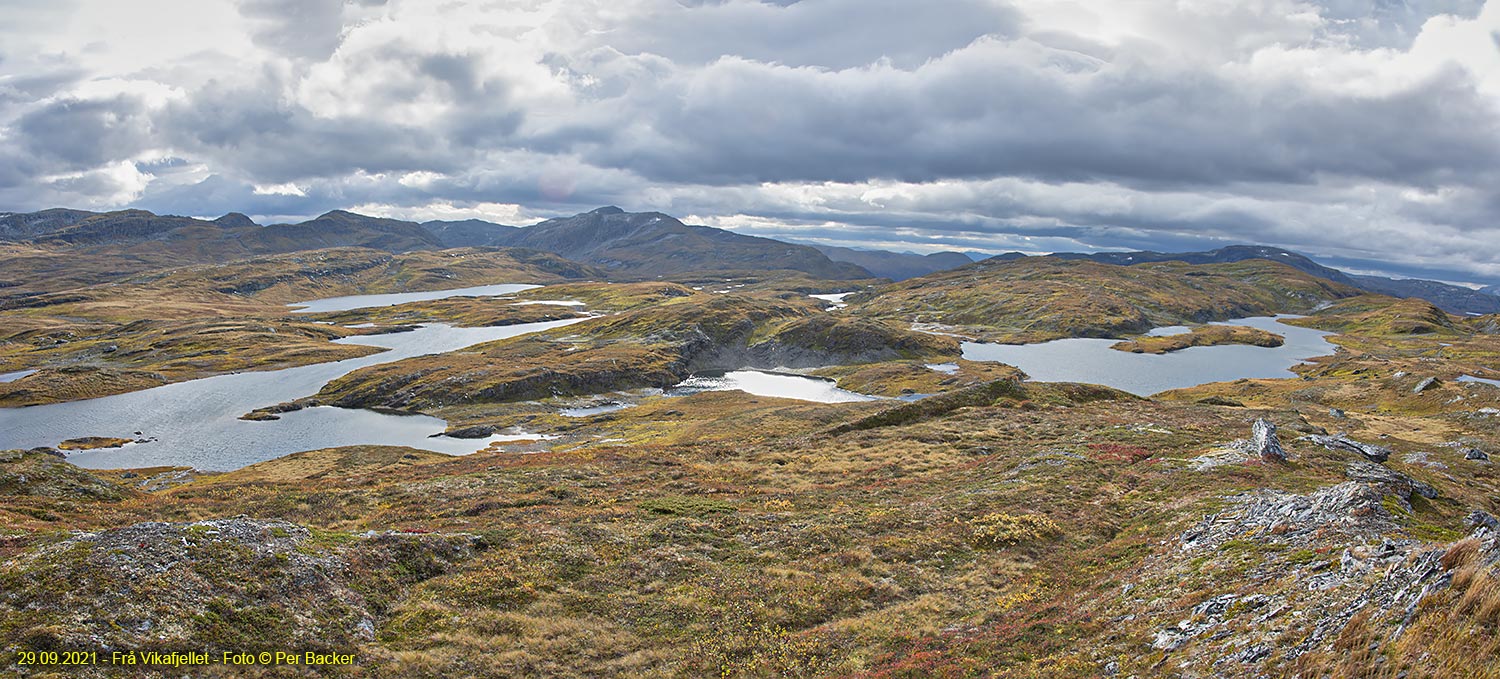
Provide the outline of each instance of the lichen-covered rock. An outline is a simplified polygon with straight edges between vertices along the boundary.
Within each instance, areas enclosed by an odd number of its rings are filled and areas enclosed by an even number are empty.
[[[1266,461],[1277,462],[1282,462],[1286,461],[1286,455],[1278,439],[1275,424],[1263,418],[1255,421],[1252,426],[1252,432],[1251,445],[1254,452]]]
[[[1307,436],[1302,439],[1321,445],[1329,450],[1351,452],[1359,454],[1374,462],[1386,462],[1392,453],[1392,449],[1382,446],[1358,442],[1349,438],[1343,434],[1329,435],[1314,435]]]
[[[1381,504],[1382,491],[1368,483],[1349,481],[1304,495],[1264,489],[1231,497],[1232,508],[1208,516],[1180,536],[1181,548],[1185,551],[1204,547],[1215,548],[1229,540],[1273,534],[1283,543],[1303,545],[1338,534],[1361,539],[1373,539],[1399,528],[1392,516]]]
[[[1405,501],[1416,495],[1430,499],[1438,498],[1438,491],[1431,486],[1402,473],[1379,464],[1363,461],[1350,462],[1346,467],[1346,476],[1351,479],[1380,487],[1390,492]]]
[[[391,591],[443,573],[452,563],[469,558],[484,545],[471,535],[373,533],[363,536],[317,533],[295,523],[239,517],[186,523],[146,522],[104,531],[78,533],[0,562],[0,637],[24,639],[33,647],[78,648],[136,648],[164,644],[186,648],[239,651],[292,645],[307,650],[335,651],[370,640],[379,614],[369,599],[395,594]]]

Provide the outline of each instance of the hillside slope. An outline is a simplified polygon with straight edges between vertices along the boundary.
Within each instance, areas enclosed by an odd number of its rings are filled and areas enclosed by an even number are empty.
[[[785,243],[771,239],[743,235],[706,226],[690,226],[662,213],[628,213],[616,207],[607,207],[570,217],[550,220],[516,231],[498,244],[549,251],[577,261],[598,265],[610,270],[642,276],[655,276],[708,271],[763,270],[795,270],[820,278],[843,280],[870,278],[870,273],[855,265],[833,261],[812,247]]]
[[[460,247],[493,246],[502,244],[508,239],[514,237],[521,228],[474,219],[468,220],[446,221],[441,220],[424,222],[420,225],[439,239],[445,247]]]
[[[1364,275],[1352,275],[1336,269],[1318,264],[1306,256],[1279,248],[1265,246],[1235,245],[1210,251],[1179,253],[1163,253],[1150,251],[1087,253],[1058,253],[1051,256],[1063,259],[1083,259],[1110,264],[1129,265],[1159,262],[1178,261],[1192,264],[1229,263],[1259,259],[1282,263],[1317,277],[1376,293],[1398,297],[1414,297],[1427,300],[1450,312],[1479,314],[1500,313],[1500,297],[1460,286],[1422,279],[1401,279]],[[998,257],[1008,260],[1025,256],[1018,253],[1009,253]]]
[[[1288,312],[1307,312],[1323,302],[1359,295],[1358,289],[1311,276],[1289,266],[1258,260],[1227,264],[1192,265],[1175,262],[1128,266],[1047,257],[1031,257],[1012,260],[991,259],[962,268],[908,280],[847,298],[859,314],[923,324],[927,328],[1006,342],[1027,342],[1069,337],[1119,337],[1161,326]]]

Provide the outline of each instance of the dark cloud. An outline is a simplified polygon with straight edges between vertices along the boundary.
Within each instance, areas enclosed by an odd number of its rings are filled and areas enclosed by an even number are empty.
[[[647,117],[658,135],[621,142],[603,151],[599,160],[665,181],[713,181],[729,184],[770,181],[854,181],[877,177],[919,182],[958,177],[1026,176],[1054,181],[1106,180],[1157,186],[1217,185],[1239,182],[1311,182],[1328,173],[1426,185],[1493,172],[1500,164],[1500,131],[1493,104],[1478,93],[1464,70],[1442,71],[1418,86],[1382,96],[1357,96],[1318,91],[1295,85],[1247,86],[1208,72],[1153,72],[1098,62],[1032,45],[987,42],[913,72],[878,67],[849,75],[785,68],[737,59],[717,62],[664,96],[624,102],[635,116]]]
[[[174,104],[160,114],[172,146],[191,150],[217,168],[233,168],[264,183],[272,184],[316,177],[338,176],[356,172],[456,171],[471,157],[467,150],[456,147],[446,131],[379,119],[347,120],[318,116],[304,108],[261,96],[262,90],[251,88],[212,87],[201,92],[190,100]],[[514,119],[499,118],[497,124],[506,129],[514,127]]]
[[[1453,26],[1471,21],[1483,37],[1500,28],[1500,13],[1477,0],[1282,0],[1166,7],[1085,3],[1066,13],[1037,0],[944,0],[930,4],[886,0],[604,0],[424,3],[413,0],[242,0],[220,14],[240,20],[235,26],[151,27],[169,41],[175,30],[223,30],[223,48],[110,71],[108,35],[55,35],[59,11],[27,1],[20,28],[0,27],[9,47],[0,67],[0,209],[134,205],[178,214],[310,215],[355,204],[399,210],[514,203],[541,217],[611,204],[722,219],[726,226],[786,237],[964,249],[1199,249],[1234,242],[1265,242],[1411,270],[1442,268],[1500,278],[1500,114],[1500,64],[1487,38],[1477,52]]]
[[[45,162],[55,171],[62,172],[83,170],[133,156],[150,147],[153,143],[154,125],[145,105],[138,97],[117,96],[109,99],[97,100],[63,99],[40,106],[21,116],[14,124],[24,147],[32,156]]]

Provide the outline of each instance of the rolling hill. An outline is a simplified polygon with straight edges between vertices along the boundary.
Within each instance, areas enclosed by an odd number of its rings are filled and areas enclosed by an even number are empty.
[[[1452,313],[1481,315],[1500,312],[1500,296],[1459,286],[1422,279],[1398,279],[1378,276],[1354,275],[1318,264],[1306,256],[1279,248],[1265,246],[1236,245],[1209,251],[1181,253],[1163,253],[1151,251],[1084,253],[1057,253],[1050,256],[1062,259],[1085,259],[1108,264],[1129,265],[1157,262],[1177,261],[1193,264],[1228,263],[1259,259],[1279,262],[1323,279],[1355,287],[1365,291],[1402,298],[1414,297],[1427,300]],[[1003,261],[1026,257],[1020,253],[1006,253],[995,258]]]
[[[740,234],[712,227],[689,225],[660,212],[629,213],[611,206],[581,214],[548,220],[529,227],[515,227],[478,220],[411,222],[334,210],[305,222],[260,226],[243,214],[230,213],[213,220],[157,214],[142,210],[123,210],[103,213],[57,208],[28,213],[0,213],[0,245],[19,245],[31,259],[60,253],[88,255],[106,271],[69,277],[82,282],[105,282],[115,276],[168,266],[222,262],[256,256],[338,247],[363,247],[394,253],[462,247],[523,247],[594,265],[621,278],[646,278],[721,271],[797,271],[819,279],[848,280],[882,277],[899,281],[969,265],[969,256],[952,251],[924,255],[828,246],[808,246]],[[1500,313],[1500,298],[1494,285],[1481,291],[1435,281],[1350,274],[1315,262],[1302,254],[1269,246],[1236,245],[1203,252],[1165,253],[1152,251],[1054,254],[1053,258],[1125,265],[1178,261],[1194,265],[1262,260],[1277,262],[1325,280],[1388,296],[1425,299],[1452,313],[1479,315]],[[1028,257],[1020,253],[1006,253],[990,259],[1001,262]]]
[[[629,213],[615,207],[606,207],[570,217],[548,220],[517,231],[496,244],[548,251],[576,261],[595,265],[630,275],[653,276],[709,271],[754,270],[795,270],[821,278],[843,280],[870,278],[870,272],[856,265],[834,261],[812,247],[745,235],[705,226],[689,226],[670,216],[657,212]]]
[[[1286,312],[1307,312],[1324,303],[1361,294],[1354,286],[1328,281],[1286,265],[1262,260],[1194,265],[1173,261],[1124,266],[1089,260],[1048,257],[1024,257],[1017,259],[990,259],[968,266],[900,282],[846,298],[857,314],[921,324],[927,329],[1005,342],[1031,342],[1068,337],[1117,337],[1145,331],[1156,326],[1193,323]]]

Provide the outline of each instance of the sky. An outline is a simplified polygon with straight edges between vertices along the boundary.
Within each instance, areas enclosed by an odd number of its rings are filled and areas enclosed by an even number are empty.
[[[208,218],[237,210],[264,222],[296,220],[337,208],[414,220],[474,218],[519,225],[608,205],[665,212],[687,221],[788,240],[912,251],[1053,252],[1110,249],[1198,250],[1240,242],[1283,246],[1353,268],[1474,283],[1500,283],[1500,0],[924,0],[193,0],[0,0],[0,211],[139,208]]]

